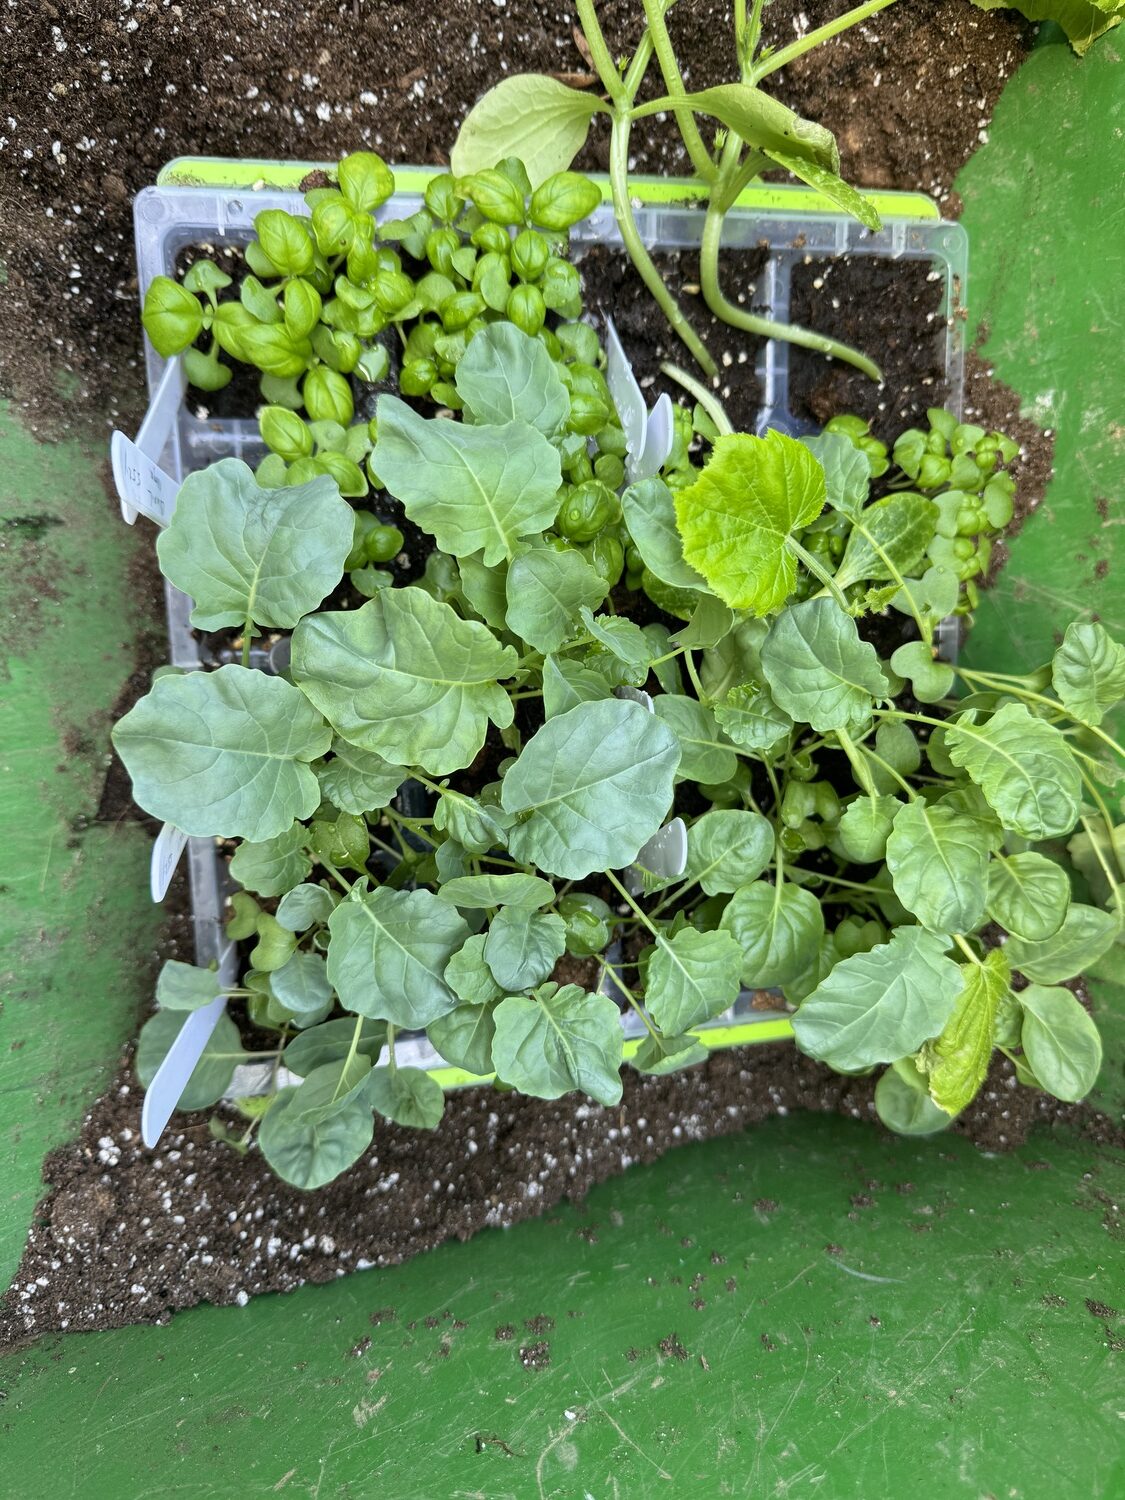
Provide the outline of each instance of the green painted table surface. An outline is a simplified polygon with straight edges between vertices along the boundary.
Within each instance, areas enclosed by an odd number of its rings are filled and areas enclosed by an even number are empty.
[[[0,1358],[3,1493],[26,1498],[182,1496],[613,1497],[660,1495],[1013,1497],[1088,1500],[1125,1495],[1117,1355],[1125,1341],[1117,1209],[1125,1184],[1120,1162],[1066,1135],[1041,1135],[1012,1155],[986,1158],[956,1139],[912,1143],[845,1121],[797,1116],[639,1168],[544,1220],[445,1247],[412,1263],[236,1308],[192,1310],[168,1326],[48,1339]],[[94,823],[110,712],[130,670],[129,634],[146,623],[129,599],[128,562],[149,536],[122,530],[104,496],[102,453],[76,442],[42,449],[1,414],[3,599],[13,609],[0,729],[4,1074],[0,1102],[5,1155],[0,1275],[11,1276],[38,1192],[42,1153],[67,1137],[108,1075],[138,1007],[137,957],[150,951],[158,926],[144,895],[145,841],[134,825]],[[1111,321],[1125,271],[1121,179],[1107,176],[1108,146],[1125,124],[1114,37],[1079,64],[1054,38],[1039,47],[1004,92],[989,138],[958,181],[973,246],[969,303],[989,331],[984,352],[1034,416],[1058,431],[1057,472],[1045,503],[1014,543],[1008,570],[981,610],[971,654],[1017,669],[1045,658],[1064,619],[1093,611],[1121,632],[1121,393],[1125,386],[1125,348]],[[1117,1108],[1125,1043],[1120,976],[1108,971],[1094,988],[1109,1057],[1098,1100]]]

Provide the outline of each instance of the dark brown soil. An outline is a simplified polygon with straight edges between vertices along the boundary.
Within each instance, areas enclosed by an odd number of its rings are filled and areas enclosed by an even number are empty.
[[[40,1],[6,10],[0,34],[5,104],[0,127],[0,213],[6,226],[0,394],[14,396],[26,423],[49,437],[82,419],[100,425],[134,423],[143,405],[130,201],[168,159],[182,153],[330,159],[368,144],[393,161],[443,162],[467,107],[505,72],[543,70],[569,76],[589,68],[573,37],[573,8],[559,0],[508,0],[502,7],[461,0],[428,5],[401,0],[313,0],[300,7],[204,0],[177,6],[146,0],[123,6]],[[961,0],[926,0],[895,6],[777,76],[775,93],[838,133],[845,173],[862,184],[927,191],[947,203],[955,172],[977,146],[1003,83],[1022,58],[1030,29],[1012,12],[981,13]],[[679,0],[671,15],[672,31],[689,83],[698,87],[730,79],[733,67],[726,0]],[[684,162],[671,125],[636,131],[632,155],[640,171],[682,171]],[[623,51],[639,32],[639,0],[608,0],[599,7],[612,51]],[[775,42],[791,38],[794,6],[766,6],[766,37]],[[813,27],[848,9],[851,0],[804,0],[799,9]],[[605,168],[606,139],[599,125],[580,164]]]
[[[86,1118],[79,1141],[52,1154],[44,1169],[54,1188],[40,1206],[15,1283],[0,1316],[0,1345],[59,1328],[88,1329],[167,1320],[176,1310],[199,1302],[242,1303],[258,1292],[288,1290],[308,1281],[323,1282],[364,1266],[395,1264],[450,1237],[467,1239],[481,1229],[536,1216],[565,1197],[573,1199],[633,1163],[654,1161],[678,1144],[735,1133],[774,1114],[806,1109],[873,1121],[873,1081],[837,1076],[783,1044],[716,1053],[702,1066],[659,1080],[626,1071],[624,1099],[612,1110],[573,1096],[549,1103],[483,1087],[452,1094],[440,1127],[432,1134],[380,1124],[373,1150],[341,1179],[310,1195],[278,1182],[257,1152],[241,1157],[214,1139],[200,1116],[175,1115],[158,1152],[144,1150],[137,1131],[139,1089],[128,1066]],[[1033,1125],[1066,1123],[1096,1142],[1122,1144],[1121,1131],[1108,1117],[1017,1087],[1009,1063],[997,1065],[980,1097],[953,1128],[987,1150],[1007,1150],[1025,1141]],[[539,1318],[522,1331],[541,1340],[551,1330]],[[495,1337],[512,1340],[517,1330],[502,1324]]]
[[[792,269],[790,302],[790,321],[847,343],[875,361],[883,372],[883,382],[876,384],[862,371],[795,345],[789,349],[790,407],[795,415],[820,426],[839,412],[854,412],[870,422],[876,435],[889,444],[906,428],[925,422],[926,408],[946,405],[949,393],[945,375],[945,322],[941,314],[943,285],[940,273],[926,261],[889,261],[847,256],[829,260],[812,258]]]
[[[599,323],[603,316],[612,317],[635,374],[650,406],[661,393],[668,392],[674,402],[692,400],[682,386],[662,373],[660,366],[668,361],[707,383],[690,355],[666,321],[625,254],[596,247],[586,252],[580,262],[588,311]],[[716,392],[736,430],[754,432],[761,403],[761,386],[753,370],[763,341],[742,333],[710,314],[699,294],[699,257],[696,253],[672,252],[653,256],[667,286],[723,371]],[[734,251],[723,258],[723,288],[726,295],[750,312],[768,313],[768,307],[759,305],[754,292],[767,258],[765,250]]]

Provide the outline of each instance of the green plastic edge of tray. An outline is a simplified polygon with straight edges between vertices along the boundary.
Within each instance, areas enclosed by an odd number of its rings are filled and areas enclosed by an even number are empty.
[[[695,1033],[699,1042],[710,1051],[726,1049],[731,1047],[787,1040],[793,1038],[793,1029],[789,1019],[780,1018],[708,1028]],[[446,1090],[488,1084],[494,1082],[495,1074],[477,1075],[453,1067],[427,1069],[428,1074]],[[633,1038],[625,1041],[624,1056],[628,1061],[636,1054],[642,1043],[643,1038]]]
[[[296,162],[184,156],[173,159],[158,172],[158,186],[215,187],[249,191],[267,187],[294,191],[311,170],[331,168],[331,163]],[[737,206],[773,211],[824,212],[827,200],[810,188],[782,185],[760,185],[746,189],[737,199]],[[709,1050],[792,1039],[794,1029],[787,1019],[712,1027],[699,1033],[699,1041]],[[925,195],[893,192],[868,193],[882,217],[940,221],[939,209]],[[638,177],[631,180],[638,197],[649,203],[678,202],[698,196],[701,184],[690,178]],[[445,1090],[489,1084],[495,1075],[478,1076],[458,1068],[449,1067],[426,1070]],[[435,167],[395,167],[396,188],[418,192],[443,169]],[[590,174],[602,189],[604,201],[609,199],[608,178],[603,174]],[[639,1050],[640,1038],[625,1043],[624,1056],[629,1059]]]
[[[311,170],[334,170],[334,162],[287,162],[250,158],[246,159],[182,156],[167,163],[157,175],[158,187],[215,187],[247,191],[269,188],[294,191]],[[804,186],[759,184],[742,191],[735,206],[773,212],[816,213],[845,218],[818,191]],[[633,194],[647,204],[675,203],[702,197],[703,185],[697,178],[636,176],[629,179]],[[933,201],[923,194],[864,190],[881,217],[939,222],[942,216]],[[397,189],[422,192],[430,178],[447,169],[437,167],[393,166]],[[589,176],[600,186],[604,202],[611,198],[607,175],[593,172]]]

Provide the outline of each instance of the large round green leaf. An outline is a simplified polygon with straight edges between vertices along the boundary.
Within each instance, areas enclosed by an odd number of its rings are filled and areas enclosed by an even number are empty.
[[[510,322],[502,321],[484,326],[474,334],[458,364],[455,380],[457,391],[477,422],[497,425],[515,421],[525,422],[549,438],[554,436],[568,419],[571,399],[546,346]]]
[[[536,998],[508,997],[494,1010],[495,1035],[491,1049],[498,1078],[525,1094],[548,1100],[579,1088],[607,1106],[619,1103],[623,1091],[619,1072],[623,1054],[623,1037],[617,1005],[606,996],[586,992],[574,984],[555,990],[553,986],[543,986]]]
[[[383,1117],[397,1124],[416,1129],[434,1130],[440,1122],[444,1109],[444,1095],[441,1086],[423,1070],[408,1067],[374,1069],[368,1081],[366,1092],[370,1105]]]
[[[505,906],[536,910],[553,901],[555,892],[551,883],[537,876],[515,873],[456,877],[445,882],[437,893],[445,900],[460,908],[477,909]]]
[[[681,748],[671,728],[639,705],[627,700],[610,699],[579,705],[549,720],[527,744],[502,781],[502,804],[507,812],[523,816],[508,832],[508,848],[517,860],[571,880],[632,863],[643,844],[659,829],[671,804]]]
[[[824,595],[786,608],[775,620],[761,649],[761,666],[776,703],[797,721],[807,723],[818,732],[862,730],[869,721],[874,699],[889,696],[891,687],[881,668],[874,647],[860,639],[854,620],[847,616],[833,598]]]
[[[1113,944],[1121,931],[1117,916],[1098,908],[1072,902],[1062,923],[1055,933],[1040,942],[1012,936],[1005,948],[1012,966],[1034,982],[1051,985],[1078,975],[1097,961]]]
[[[442,976],[448,961],[469,936],[469,927],[453,907],[426,890],[398,891],[382,885],[363,897],[344,900],[329,917],[328,977],[346,1010],[412,1029],[421,1029],[456,1005],[457,997]]]
[[[1056,651],[1052,664],[1052,684],[1062,703],[1075,718],[1092,725],[1100,724],[1106,712],[1125,697],[1125,647],[1114,641],[1100,623],[1072,622],[1067,628],[1062,645]]]
[[[655,715],[674,730],[681,747],[681,758],[677,778],[711,785],[724,783],[734,775],[738,765],[738,758],[726,735],[719,727],[712,711],[694,698],[678,694],[661,694],[654,701]]]
[[[1059,931],[1066,917],[1070,903],[1070,883],[1065,870],[1053,861],[1038,853],[1029,851],[995,858],[989,868],[987,907],[989,916],[1014,936],[1034,942],[1046,941]]]
[[[836,837],[843,852],[848,859],[861,863],[872,863],[882,860],[885,856],[887,841],[902,803],[892,796],[886,795],[869,796],[863,795],[855,798],[849,803],[838,824]]]
[[[948,1127],[953,1117],[932,1100],[927,1090],[925,1081],[911,1057],[893,1065],[880,1078],[876,1085],[874,1102],[879,1119],[889,1129],[899,1134],[924,1136],[933,1134]]]
[[[757,813],[738,810],[713,810],[702,815],[689,828],[686,876],[698,882],[708,896],[732,892],[756,879],[766,868],[774,853],[774,829],[768,819]]]
[[[505,907],[500,910],[489,926],[483,952],[488,966],[501,989],[509,993],[531,988],[547,979],[565,948],[566,928],[562,918],[553,913],[548,914],[516,907]]]
[[[302,1095],[307,1084],[294,1088],[283,1089],[263,1119],[259,1133],[259,1142],[265,1159],[282,1179],[301,1189],[312,1190],[327,1184],[353,1164],[371,1144],[375,1127],[371,1107],[361,1096],[353,1096],[331,1112],[323,1115],[303,1112]]]
[[[382,396],[377,407],[378,440],[371,461],[390,493],[402,501],[407,517],[436,538],[441,551],[457,557],[482,551],[484,563],[490,566],[514,555],[518,541],[547,529],[557,513],[561,468],[558,452],[536,428],[522,421],[480,426],[438,418],[423,419],[396,396]]]
[[[737,999],[741,987],[742,951],[737,941],[725,930],[702,932],[688,926],[671,937],[660,936],[648,964],[644,999],[646,1008],[665,1036],[675,1036],[723,1012]]]
[[[743,952],[742,975],[747,986],[765,988],[787,984],[797,979],[815,958],[824,932],[824,919],[820,903],[810,892],[786,880],[781,886],[757,880],[736,890],[723,914],[720,926],[734,936]]]
[[[191,835],[267,840],[289,829],[295,819],[310,817],[321,799],[316,779],[307,763],[326,752],[332,736],[329,726],[298,690],[281,678],[229,664],[215,672],[165,676],[113,727],[112,740],[133,780],[135,799],[146,811]]]
[[[453,608],[416,587],[386,589],[359,610],[320,613],[301,622],[293,636],[292,671],[295,680],[343,738],[398,765],[417,765],[437,776],[468,766],[484,742],[490,720],[502,729],[512,722],[513,706],[497,679],[513,674],[517,659],[513,648],[502,646],[483,624],[461,619]]]
[[[304,880],[311,870],[311,861],[305,849],[311,834],[304,825],[297,823],[283,833],[262,842],[244,842],[236,849],[229,868],[231,876],[245,889],[267,897],[282,895]]]
[[[393,765],[371,751],[361,749],[337,737],[331,745],[332,757],[320,762],[314,767],[324,798],[345,813],[357,815],[387,806],[396,794],[403,780],[403,771],[399,765]]]
[[[656,577],[672,587],[707,592],[707,585],[703,577],[683,560],[683,542],[678,529],[672,492],[660,477],[651,477],[632,484],[622,493],[621,504],[629,533],[645,564]]]
[[[1094,1022],[1071,991],[1064,988],[1031,984],[1018,994],[1017,999],[1023,1011],[1021,1043],[1034,1075],[1047,1091],[1064,1101],[1077,1101],[1085,1097],[1096,1082],[1102,1059],[1102,1043]]]
[[[986,830],[973,818],[940,804],[930,805],[918,799],[899,808],[886,848],[886,860],[899,901],[932,931],[943,933],[972,933],[984,918],[990,848]]]
[[[492,1042],[495,1034],[494,1007],[491,1003],[483,1004],[461,1004],[453,1011],[431,1023],[427,1028],[427,1037],[447,1062],[477,1076],[486,1076],[493,1071]]]
[[[1025,704],[1009,702],[983,724],[973,724],[973,714],[963,714],[945,730],[945,746],[953,763],[966,769],[1007,829],[1031,839],[1047,839],[1071,833],[1079,816],[1082,788],[1079,768],[1060,729],[1033,715]]]
[[[241,625],[248,619],[265,626],[288,629],[317,606],[338,584],[353,540],[353,513],[332,478],[322,474],[303,484],[275,490],[260,488],[249,466],[230,457],[188,476],[180,489],[170,523],[157,539],[157,553],[164,576],[193,599],[192,624],[206,631]]]
[[[919,927],[897,928],[889,942],[841,961],[801,1005],[793,1021],[795,1038],[801,1050],[841,1071],[857,1071],[881,1063],[890,1063],[916,1052],[923,1043],[939,1034],[949,1019],[962,988],[960,969],[944,954],[945,941]]]
[[[577,612],[584,606],[593,608],[602,601],[608,591],[608,584],[575,549],[542,545],[534,546],[516,557],[509,567],[506,582],[506,622],[509,629],[537,650],[546,653],[556,651],[568,639],[581,631]]]

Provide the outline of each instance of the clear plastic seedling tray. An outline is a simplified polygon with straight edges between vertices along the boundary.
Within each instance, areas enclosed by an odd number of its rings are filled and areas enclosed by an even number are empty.
[[[941,281],[947,403],[960,415],[963,382],[967,236],[961,225],[942,221],[929,198],[901,193],[871,193],[885,224],[873,234],[851,219],[825,209],[825,200],[807,188],[770,185],[749,189],[729,213],[724,228],[723,249],[766,249],[767,259],[755,286],[754,303],[779,321],[788,321],[791,278],[796,265],[842,256],[928,262]],[[140,191],[133,206],[140,299],[156,276],[174,274],[178,256],[187,248],[243,246],[253,235],[253,218],[267,207],[304,212],[300,183],[309,172],[332,164],[180,158],[164,168],[156,185]],[[228,456],[255,464],[264,453],[255,419],[197,417],[183,400],[182,380],[167,378],[166,363],[145,340],[146,374],[154,405],[146,418],[148,442],[139,444],[157,467],[153,476],[176,485],[190,473]],[[223,909],[228,892],[225,868],[212,841],[192,838],[186,841],[197,963],[217,963],[225,982],[236,979],[236,954],[223,932]],[[699,247],[705,214],[692,201],[698,187],[685,179],[635,178],[637,226],[652,251],[691,250]],[[760,997],[746,991],[729,1011],[699,1029],[710,1048],[791,1037],[791,1026],[782,1010],[759,1010]],[[770,339],[762,345],[755,368],[763,396],[757,427],[799,432],[809,428],[792,413],[789,402],[790,345]],[[190,599],[166,584],[171,663],[187,670],[206,665],[189,621]],[[446,1064],[423,1036],[403,1040],[395,1049],[402,1061],[429,1069],[447,1088],[479,1081]],[[436,169],[396,168],[396,195],[380,210],[384,217],[404,217],[420,208],[426,182]],[[575,248],[594,245],[622,248],[605,181],[602,205],[571,233]],[[183,839],[167,829],[154,857],[154,895],[159,887],[155,866],[175,860]],[[622,1017],[629,1052],[639,1044],[642,1024],[632,1012]],[[270,671],[278,666],[267,651],[254,649],[254,664]],[[956,633],[947,633],[942,647],[951,648]],[[252,1081],[237,1079],[239,1092]]]

